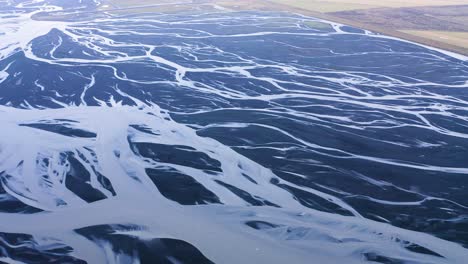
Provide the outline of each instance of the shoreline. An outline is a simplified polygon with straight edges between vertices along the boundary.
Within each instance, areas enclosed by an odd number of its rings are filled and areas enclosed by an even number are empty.
[[[331,14],[319,12],[275,2],[268,0],[240,0],[241,5],[233,6],[228,2],[205,0],[198,2],[185,3],[186,6],[199,5],[217,5],[235,11],[244,11],[249,10],[266,11],[289,12],[321,19],[370,31],[374,33],[380,34],[389,38],[394,38],[403,41],[416,44],[458,59],[462,61],[468,61],[468,48],[454,45],[436,40],[418,36],[395,30],[383,28],[379,26],[375,26],[370,24],[344,18]],[[142,8],[139,6],[129,6],[131,7],[118,8],[114,8],[106,10],[90,10],[74,13],[64,14],[67,15],[76,15],[84,13],[103,13],[115,11],[132,10]],[[33,15],[32,19],[37,20],[49,20],[45,17],[39,18]],[[169,3],[165,3],[163,4],[157,4],[156,6],[174,5]]]
[[[258,2],[262,2],[269,7],[269,9],[276,11],[287,11],[330,21],[342,24],[347,25],[385,35],[391,37],[421,45],[446,54],[448,53],[452,53],[451,57],[456,57],[464,61],[468,61],[468,49],[459,46],[453,45],[439,41],[417,36],[394,30],[382,28],[357,21],[351,20],[328,14],[296,7],[267,0],[257,0]]]

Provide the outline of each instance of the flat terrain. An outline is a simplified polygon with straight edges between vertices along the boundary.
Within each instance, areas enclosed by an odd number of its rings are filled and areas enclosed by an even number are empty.
[[[467,4],[467,0],[382,0],[380,1],[372,0],[301,0],[297,1],[285,0],[272,0],[270,1],[282,4],[289,5],[314,11],[325,12],[332,12],[346,10],[360,9],[380,7],[394,8],[405,7],[428,6],[462,5]],[[322,10],[326,9],[326,11]]]
[[[458,32],[438,31],[416,30],[402,30],[402,32],[430,39],[438,40],[442,42],[452,43],[455,45],[465,47],[467,46],[468,38],[468,32]]]
[[[333,12],[351,10],[362,9],[375,8],[380,6],[376,5],[373,1],[363,2],[359,1],[345,1],[341,2],[331,1],[315,1],[303,0],[295,1],[275,0],[270,1],[273,2],[288,5],[299,8],[320,12]]]
[[[294,11],[328,19],[385,34],[464,54],[468,54],[468,5],[468,0],[450,0],[446,1],[436,0],[384,0],[380,1],[366,0],[323,0],[319,1],[311,0],[290,1],[286,0],[266,0],[271,4],[276,4],[284,8],[291,7]]]
[[[459,32],[468,31],[468,5],[463,5],[461,6],[448,6],[426,7],[392,8],[384,8],[361,10],[345,11],[330,13],[336,16],[352,20],[358,20],[362,23],[369,23],[384,28],[396,30],[422,30]]]

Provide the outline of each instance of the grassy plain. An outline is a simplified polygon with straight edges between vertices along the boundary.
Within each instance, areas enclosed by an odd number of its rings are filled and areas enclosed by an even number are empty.
[[[284,8],[290,7],[293,11],[334,21],[409,40],[468,55],[468,0],[349,0],[300,0],[296,1],[288,0],[262,0],[271,3],[275,3]]]
[[[329,24],[320,22],[312,21],[307,21],[305,24],[310,27],[316,29],[332,29],[332,26]]]
[[[381,7],[392,8],[426,6],[438,6],[459,5],[468,4],[467,0],[271,0],[269,1],[296,7],[319,12],[335,12],[349,10],[365,9]]]
[[[458,32],[438,31],[416,30],[401,30],[402,32],[422,37],[436,40],[447,43],[451,43],[458,46],[464,47],[468,49],[468,32]]]
[[[305,0],[292,1],[280,0],[271,0],[271,2],[287,5],[308,10],[325,13],[328,12],[332,12],[352,10],[361,9],[375,8],[379,6],[374,3],[359,3],[360,1],[341,2],[337,2],[324,0],[325,1]]]

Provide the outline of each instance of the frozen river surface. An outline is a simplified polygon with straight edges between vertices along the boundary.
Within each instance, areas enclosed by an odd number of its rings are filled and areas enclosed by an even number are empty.
[[[85,15],[62,21],[33,20],[35,16],[70,8],[58,0],[38,1],[0,1],[0,262],[11,263],[320,263],[467,263],[468,251],[468,64],[465,57],[448,53],[341,25],[288,13],[247,12],[170,14],[152,14],[129,16]]]

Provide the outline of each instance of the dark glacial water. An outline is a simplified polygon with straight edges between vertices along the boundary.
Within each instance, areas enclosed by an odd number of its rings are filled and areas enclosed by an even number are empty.
[[[201,12],[115,16],[91,13],[62,21],[32,20],[46,12],[68,11],[78,7],[92,10],[93,2],[39,1],[0,1],[0,263],[384,263],[465,263],[468,255],[468,63],[465,57],[330,22],[288,13],[248,12]]]

